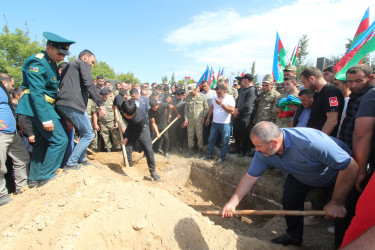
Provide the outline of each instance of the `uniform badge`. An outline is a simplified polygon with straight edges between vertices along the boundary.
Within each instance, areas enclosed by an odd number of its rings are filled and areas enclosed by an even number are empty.
[[[30,69],[31,72],[36,72],[36,73],[40,70],[38,69],[40,68],[36,67],[31,66]]]
[[[56,77],[53,77],[53,79],[56,83]]]
[[[337,98],[338,97],[331,97],[330,96],[329,101],[331,107],[334,106],[338,106],[339,104]]]

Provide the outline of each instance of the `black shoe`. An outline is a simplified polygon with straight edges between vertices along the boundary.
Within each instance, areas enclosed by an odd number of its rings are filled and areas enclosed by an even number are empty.
[[[62,175],[55,175],[55,176],[47,180],[39,181],[38,183],[38,187],[44,186],[46,184],[51,181],[56,179]]]
[[[7,194],[0,197],[0,206],[4,205],[10,202],[11,201],[13,200],[11,199],[9,194]]]
[[[159,175],[155,172],[151,173],[152,178],[156,181],[159,181],[160,179]]]
[[[70,170],[77,170],[81,169],[82,166],[79,164],[77,164],[73,166],[67,166],[69,165],[64,166],[63,171],[66,172]]]
[[[210,156],[204,156],[206,157],[202,157],[201,160],[203,160],[208,161],[212,159],[212,157]]]
[[[38,181],[29,181],[28,184],[29,188],[33,188],[37,186],[38,185]]]
[[[302,241],[299,241],[294,239],[287,234],[284,234],[284,235],[277,237],[271,240],[272,243],[278,244],[282,244],[283,246],[292,245],[296,246],[300,246],[302,245]]]
[[[238,157],[242,157],[241,158],[246,156],[246,153],[244,152],[239,152],[238,155]]]
[[[233,149],[235,150],[229,150],[229,152],[227,153],[232,154],[236,154],[240,151]]]
[[[188,151],[184,156],[185,158],[192,157],[194,153],[193,154],[193,150],[189,148]]]

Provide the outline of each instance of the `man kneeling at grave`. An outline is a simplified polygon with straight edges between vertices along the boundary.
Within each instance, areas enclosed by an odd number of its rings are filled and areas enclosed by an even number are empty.
[[[239,203],[250,191],[258,179],[269,166],[288,172],[284,187],[282,203],[285,210],[303,210],[305,198],[312,188],[317,187],[327,190],[331,195],[331,199],[324,207],[327,217],[333,219],[344,218],[346,214],[345,201],[356,180],[358,172],[358,166],[354,159],[347,153],[351,151],[344,143],[317,130],[309,128],[280,128],[272,122],[260,122],[252,128],[250,137],[255,147],[256,152],[247,173],[241,179],[234,194],[221,211],[221,217],[232,217],[234,211]],[[287,226],[286,234],[270,240],[276,244],[301,246],[302,242],[303,230],[303,216],[285,216]],[[346,228],[337,227],[339,220],[335,220],[336,232],[336,246],[340,246]]]
[[[129,164],[129,166],[133,166],[132,157],[132,153],[133,149],[138,152],[144,151],[146,156],[149,169],[151,175],[155,181],[161,180],[159,176],[155,171],[155,164],[154,153],[152,147],[152,143],[151,139],[150,132],[147,122],[146,115],[142,110],[138,109],[134,101],[132,100],[127,100],[122,103],[121,108],[121,112],[124,118],[128,125],[123,136],[124,138],[121,142],[121,144],[125,145]]]

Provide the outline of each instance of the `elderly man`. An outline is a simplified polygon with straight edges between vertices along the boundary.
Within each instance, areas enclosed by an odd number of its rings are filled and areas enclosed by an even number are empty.
[[[333,218],[343,218],[346,214],[345,201],[356,180],[358,172],[358,166],[355,161],[345,150],[350,151],[344,143],[317,130],[308,128],[283,128],[281,129],[271,122],[260,122],[251,130],[251,139],[257,151],[247,173],[242,178],[234,194],[229,201],[223,208],[221,212],[222,217],[233,217],[232,213],[240,202],[250,191],[259,178],[269,166],[286,171],[288,174],[284,185],[283,200],[283,208],[286,210],[303,210],[305,198],[311,189],[315,187],[323,188],[332,194],[331,200],[324,207],[328,217]],[[287,227],[286,234],[273,239],[271,242],[284,245],[295,245],[299,246],[302,244],[303,228],[303,218],[300,216],[285,216]],[[335,242],[340,246],[341,242]],[[336,237],[341,238],[337,234]]]
[[[53,33],[45,32],[42,34],[47,40],[46,50],[27,58],[22,68],[23,78],[22,88],[25,94],[21,98],[17,107],[16,113],[28,116],[32,123],[35,136],[35,143],[31,160],[29,176],[29,187],[41,186],[45,184],[56,176],[55,172],[61,165],[67,145],[68,139],[64,130],[59,120],[60,116],[56,113],[54,105],[59,86],[60,78],[57,69],[57,62],[64,60],[65,56],[69,54],[69,46],[75,42],[63,38]]]

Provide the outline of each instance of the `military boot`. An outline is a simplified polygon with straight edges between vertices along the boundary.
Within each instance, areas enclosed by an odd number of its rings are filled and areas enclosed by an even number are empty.
[[[184,157],[186,158],[191,157],[192,157],[194,153],[193,154],[193,149],[191,148],[189,148],[187,153],[186,153]]]

